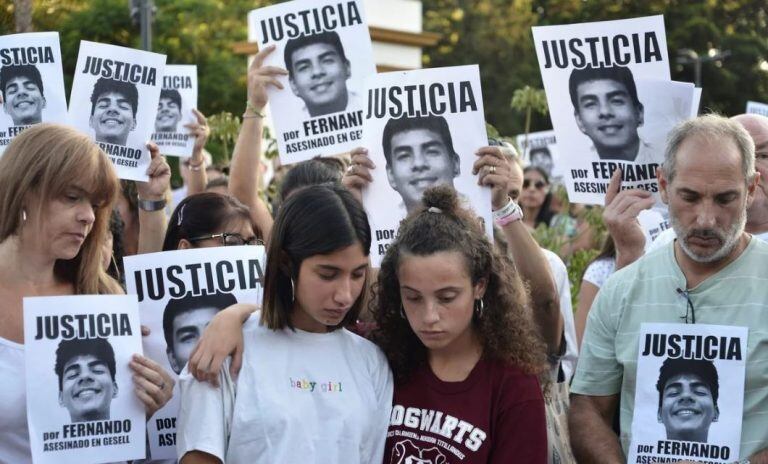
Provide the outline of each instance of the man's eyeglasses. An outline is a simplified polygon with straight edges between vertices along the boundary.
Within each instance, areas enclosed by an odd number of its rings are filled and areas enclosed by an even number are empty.
[[[260,245],[265,244],[262,240],[254,236],[247,239],[236,233],[221,233],[219,234],[214,234],[196,237],[188,240],[191,242],[196,242],[211,239],[220,239],[222,246]]]
[[[529,179],[524,179],[523,185],[523,189],[527,189],[528,188],[532,185],[538,190],[542,190],[546,187],[546,183],[544,181],[540,180],[537,181],[532,184],[532,181]]]

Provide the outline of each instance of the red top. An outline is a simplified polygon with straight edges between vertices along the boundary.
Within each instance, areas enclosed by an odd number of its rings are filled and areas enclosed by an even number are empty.
[[[547,462],[547,438],[544,402],[537,376],[524,374],[519,368],[504,362],[481,359],[463,382],[444,382],[437,378],[427,364],[418,369],[406,384],[395,386],[394,404],[388,431],[384,464],[506,464],[513,463],[538,464]]]

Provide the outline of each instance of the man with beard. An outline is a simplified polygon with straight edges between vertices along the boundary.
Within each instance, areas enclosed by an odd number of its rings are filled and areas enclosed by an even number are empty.
[[[56,360],[55,371],[58,377],[59,389],[59,404],[68,410],[72,422],[79,422],[110,419],[110,403],[118,393],[118,387],[115,378],[116,368],[114,350],[107,340],[103,338],[88,338],[65,340],[61,341],[56,352]]]
[[[181,96],[177,89],[162,89],[160,95],[155,125],[155,132],[177,132],[177,126],[181,118]]]
[[[46,104],[43,92],[43,84],[40,73],[34,65],[11,65],[0,68],[0,88],[4,110],[11,118],[15,126],[36,124],[42,122],[42,111]]]
[[[90,124],[95,133],[95,141],[120,145],[126,145],[129,132],[136,128],[136,115],[138,107],[138,92],[134,84],[105,78],[99,78],[94,87],[91,98],[92,106]]]
[[[668,205],[671,223],[679,239],[647,255],[612,275],[601,289],[589,314],[577,371],[571,389],[573,394],[569,419],[574,453],[579,462],[604,463],[623,463],[632,435],[633,401],[636,383],[649,379],[637,379],[638,334],[642,323],[695,323],[749,327],[748,360],[768,359],[768,332],[761,329],[768,324],[768,313],[765,309],[768,293],[765,277],[768,245],[745,232],[747,210],[754,202],[760,183],[760,174],[755,171],[755,144],[747,131],[737,122],[715,115],[707,115],[681,123],[670,132],[663,165],[658,174],[661,198]],[[768,411],[768,393],[762,387],[767,368],[762,363],[750,363],[746,370],[740,455],[744,462],[768,462],[768,428],[764,427],[762,418]],[[620,394],[624,398],[620,412],[621,440],[612,431],[611,422]]]

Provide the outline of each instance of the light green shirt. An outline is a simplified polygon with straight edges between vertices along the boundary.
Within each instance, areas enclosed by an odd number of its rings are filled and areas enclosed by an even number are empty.
[[[612,275],[600,291],[590,311],[576,372],[571,388],[572,393],[594,396],[605,396],[621,393],[621,441],[625,456],[631,439],[631,427],[635,396],[636,374],[640,325],[644,322],[682,323],[688,306],[686,300],[676,289],[686,289],[685,278],[674,257],[674,244],[670,243]],[[689,295],[695,309],[696,323],[721,325],[744,326],[749,328],[743,420],[740,453],[741,459],[768,447],[768,244],[760,240],[752,239],[742,254],[732,263],[691,290]]]

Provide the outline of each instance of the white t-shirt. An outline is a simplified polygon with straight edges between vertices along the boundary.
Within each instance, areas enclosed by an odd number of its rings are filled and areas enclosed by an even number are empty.
[[[576,365],[578,358],[578,347],[571,300],[570,285],[566,266],[558,255],[551,251],[542,248],[543,253],[547,259],[554,278],[558,291],[560,303],[560,309],[563,317],[564,325],[564,334],[566,346],[565,352],[561,360],[561,364],[565,377],[565,382],[569,382],[575,371]]]
[[[219,389],[205,382],[197,382],[185,368],[179,379],[181,390],[181,408],[178,416],[177,453],[180,459],[185,453],[195,450],[206,452],[229,464],[261,462],[268,463],[381,463],[392,402],[393,384],[391,371],[383,354],[374,344],[344,329],[326,333],[312,333],[287,329],[273,331],[259,325],[259,314],[255,313],[244,326],[244,348],[243,365],[236,382],[230,377],[227,364],[221,369]]]
[[[23,464],[32,463],[26,411],[25,370],[24,346],[0,337],[0,375],[3,385],[0,389],[0,463],[7,464]]]
[[[645,254],[650,253],[657,249],[661,248],[665,245],[673,242],[677,237],[675,232],[673,228],[669,228],[661,233],[653,242],[650,246],[646,248]],[[768,242],[768,232],[764,232],[760,234],[754,234],[754,237],[758,239],[763,241]]]
[[[584,273],[583,280],[588,282],[600,288],[615,271],[615,258],[611,257],[604,257],[606,258],[601,258],[590,263]]]

